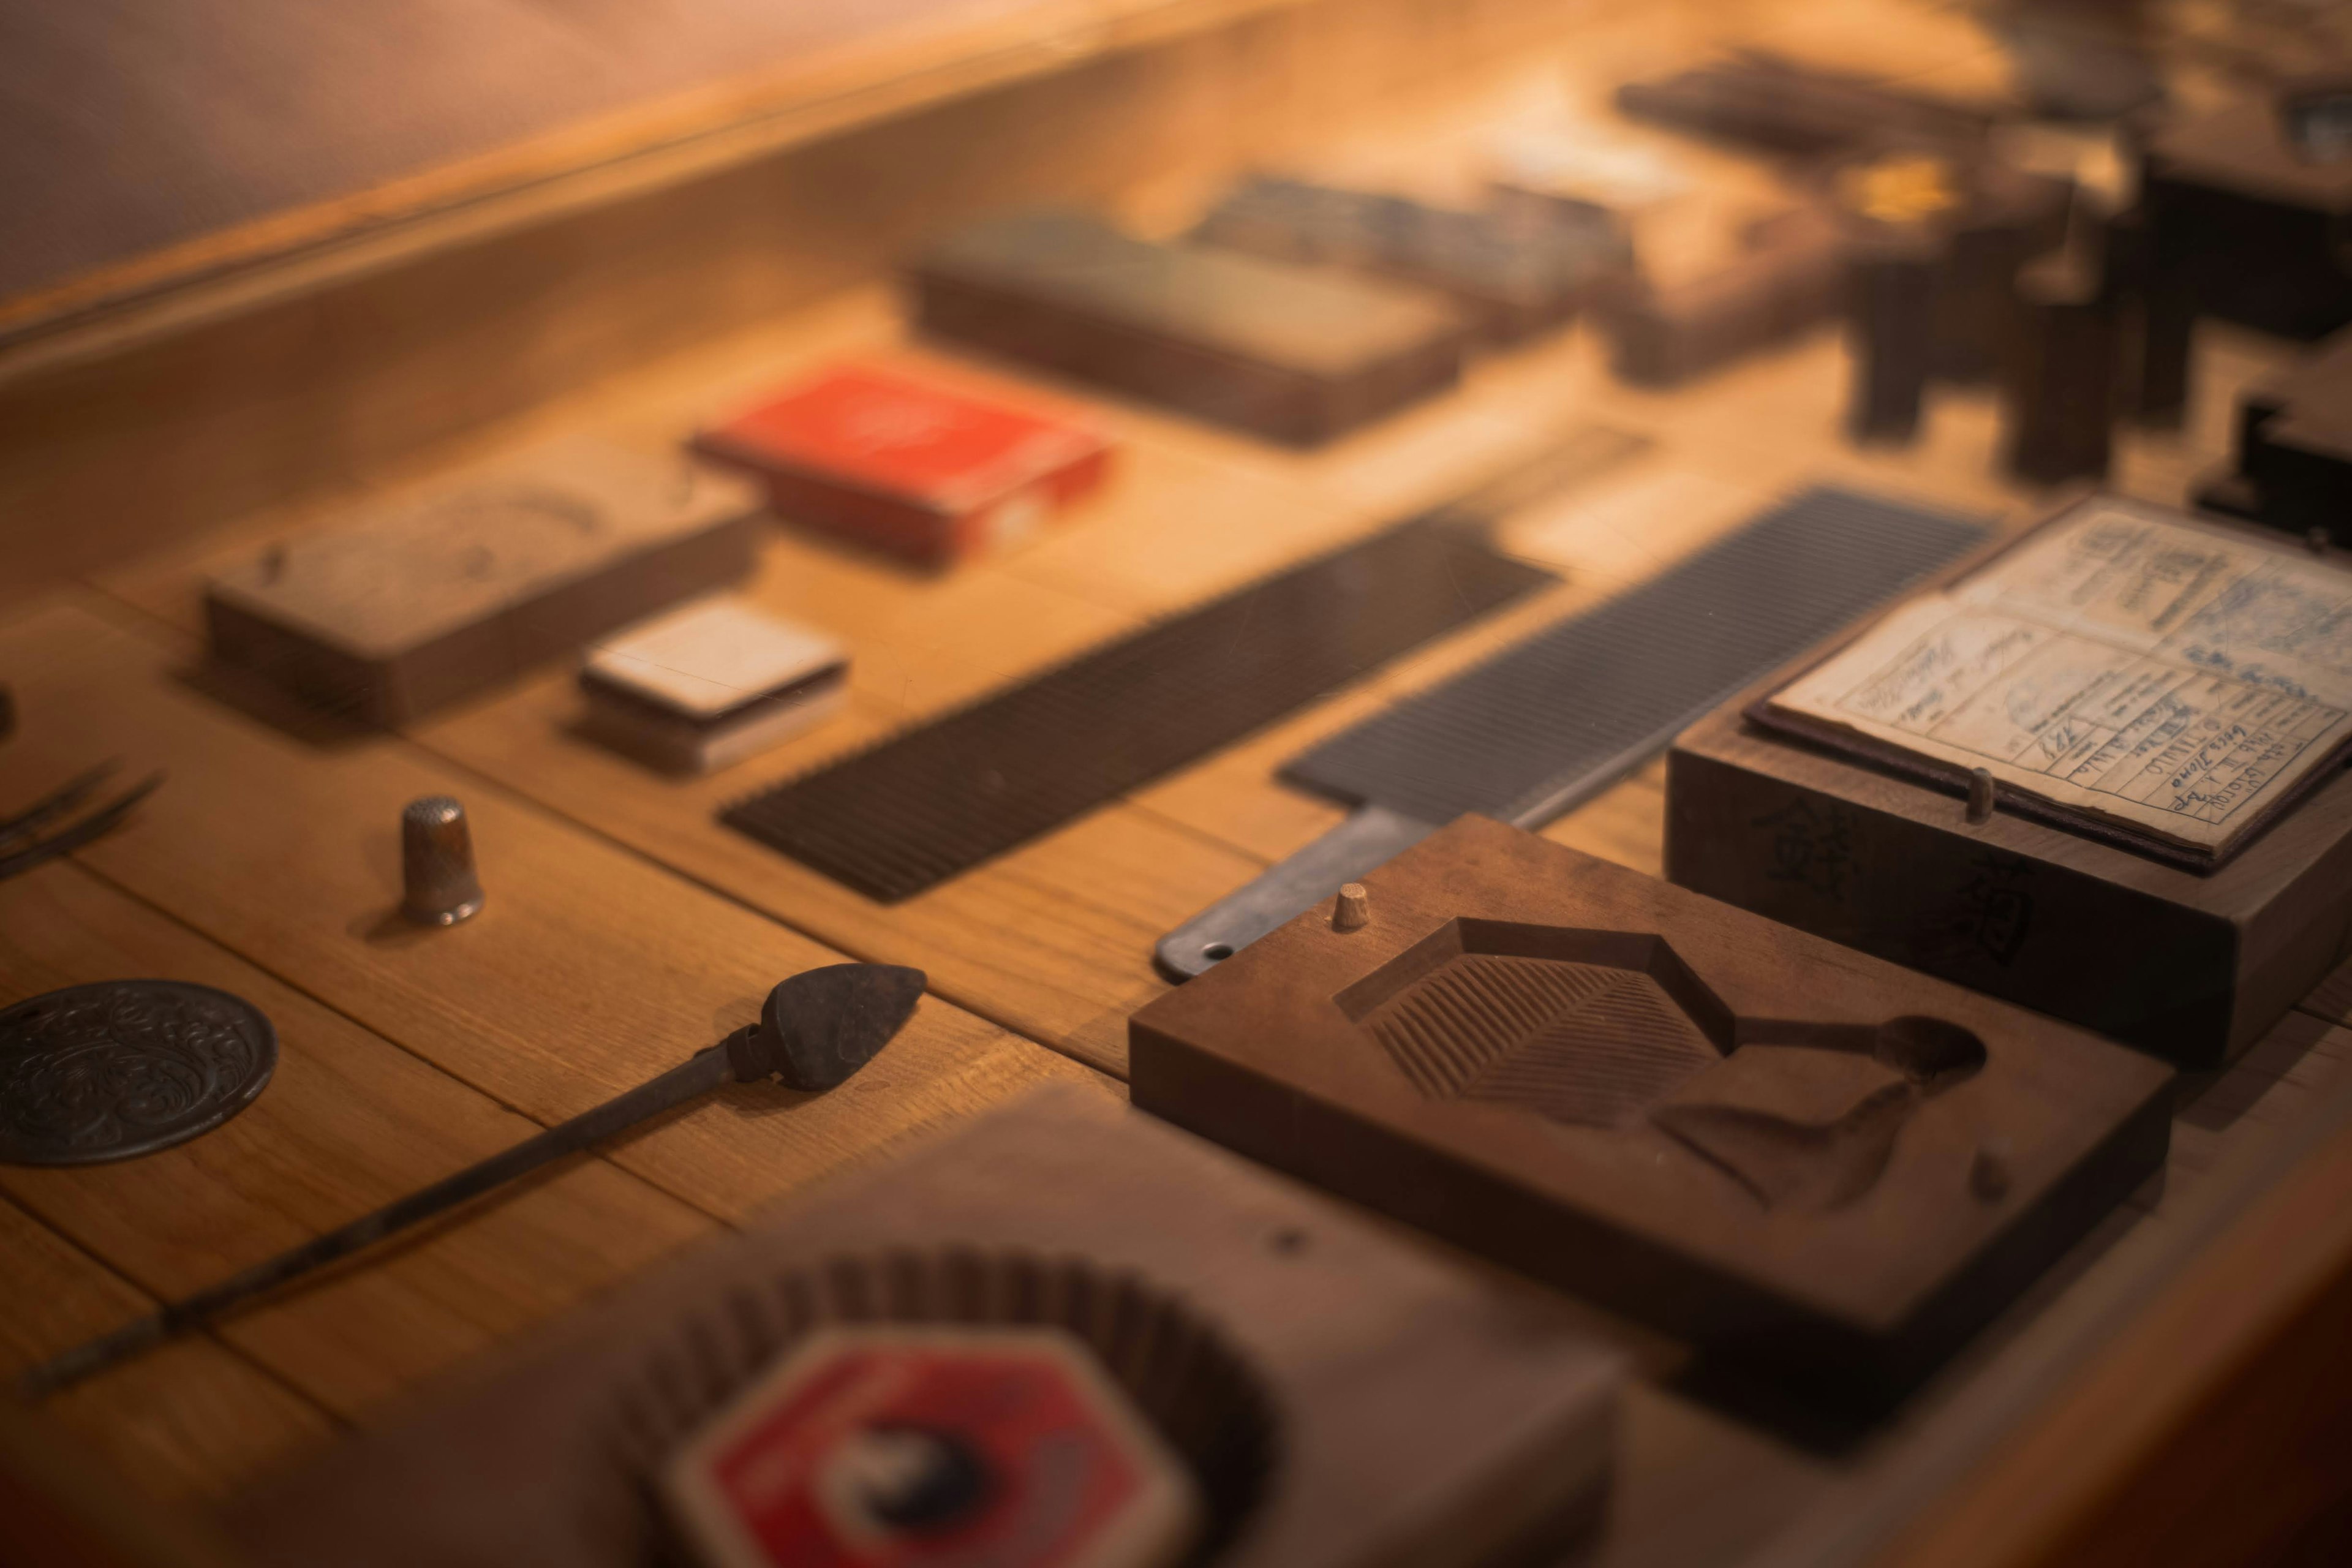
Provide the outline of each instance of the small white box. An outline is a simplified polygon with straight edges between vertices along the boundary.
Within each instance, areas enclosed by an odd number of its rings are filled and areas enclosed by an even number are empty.
[[[579,679],[588,703],[586,729],[596,740],[666,771],[699,773],[719,770],[778,744],[837,711],[845,697],[848,658],[843,647],[825,634],[728,598],[712,598],[636,625],[591,647]]]

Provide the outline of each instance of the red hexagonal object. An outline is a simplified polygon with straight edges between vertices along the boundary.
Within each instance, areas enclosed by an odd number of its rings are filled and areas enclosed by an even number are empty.
[[[1054,1328],[863,1325],[815,1331],[690,1440],[663,1478],[673,1516],[712,1568],[898,1568],[987,1563],[1016,1568],[1164,1568],[1197,1536],[1201,1510],[1191,1477],[1075,1337]]]

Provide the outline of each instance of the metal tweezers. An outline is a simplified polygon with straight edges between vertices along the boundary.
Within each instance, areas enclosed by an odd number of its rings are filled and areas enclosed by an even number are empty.
[[[0,819],[0,880],[16,876],[93,841],[117,826],[131,809],[163,780],[161,772],[153,773],[121,795],[44,837],[39,830],[75,811],[115,769],[111,763],[89,770],[15,816]]]

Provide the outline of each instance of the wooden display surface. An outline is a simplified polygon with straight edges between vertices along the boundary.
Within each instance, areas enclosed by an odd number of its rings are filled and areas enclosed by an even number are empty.
[[[1970,824],[1961,796],[1745,720],[1745,710],[1820,660],[1811,655],[1724,704],[1679,737],[1667,759],[1664,874],[1675,883],[1798,928],[2057,1016],[2198,1069],[2221,1067],[2252,1047],[2352,948],[2352,772],[2341,767],[2218,869],[2201,873],[2004,810]],[[1982,556],[1943,574],[1937,585],[1958,581],[1982,563]]]
[[[558,443],[383,512],[365,513],[222,565],[206,587],[209,654],[275,683],[322,710],[393,725],[515,678],[531,668],[749,573],[761,524],[753,487],[734,476],[701,472],[676,454],[661,458],[583,443]]]
[[[1339,931],[1327,907],[1309,910],[1130,1020],[1135,1103],[1255,1157],[1808,1388],[1882,1400],[1901,1394],[2164,1162],[2170,1074],[2153,1061],[2082,1033],[1761,920],[1482,817],[1466,816],[1366,876],[1369,923]]]
[[[263,1563],[639,1564],[658,1525],[630,1489],[758,1366],[815,1324],[842,1321],[1054,1323],[1082,1335],[1178,1448],[1198,1459],[1222,1568],[1339,1568],[1385,1560],[1464,1561],[1571,1542],[1594,1521],[1612,1456],[1617,1361],[1531,1289],[1448,1268],[1402,1237],[1165,1125],[1070,1090],[1039,1097],[728,1243],[700,1250],[453,1394],[290,1475],[239,1510],[236,1528]]]
[[[921,963],[936,994],[868,1071],[825,1098],[735,1089],[514,1195],[49,1402],[30,1418],[100,1450],[109,1487],[219,1499],[310,1453],[443,1369],[515,1340],[682,1244],[1040,1082],[1123,1076],[1127,1015],[1162,992],[1148,957],[1158,935],[1338,823],[1340,809],[1273,783],[1283,759],[1483,654],[1663,568],[1800,484],[1822,479],[1966,510],[2021,510],[2036,499],[1996,476],[1998,412],[1989,396],[1937,394],[1915,447],[1856,452],[1840,439],[1850,365],[1826,332],[1663,395],[1618,384],[1581,331],[1474,363],[1458,391],[1306,456],[1114,403],[1097,410],[1131,462],[1066,526],[1012,556],[928,579],[781,531],[763,539],[750,598],[839,637],[855,659],[846,716],[709,781],[664,779],[581,735],[577,683],[558,667],[393,735],[355,735],[192,679],[201,647],[201,561],[286,536],[472,456],[566,432],[665,447],[769,386],[845,353],[904,353],[929,375],[968,367],[916,349],[880,276],[914,237],[873,216],[1094,190],[1181,225],[1216,187],[1153,184],[1287,147],[1316,174],[1447,194],[1496,121],[1567,80],[1581,101],[1735,40],[1886,50],[1868,67],[1923,86],[1983,70],[1995,49],[1948,10],[1898,0],[1762,0],[1750,9],[1576,4],[1423,7],[1399,0],[1311,0],[1265,20],[1257,70],[1216,39],[827,143],[781,171],[703,184],[375,275],[347,295],[295,298],[95,373],[26,377],[6,393],[7,593],[27,595],[76,558],[81,576],[0,610],[0,676],[17,695],[21,727],[0,750],[0,810],[108,756],[171,774],[121,833],[0,889],[0,997],[138,973],[203,981],[251,997],[276,1019],[287,1052],[270,1092],[219,1133],[149,1159],[77,1171],[0,1173],[0,1361],[31,1363],[635,1084],[746,1019],[779,974],[847,954]],[[1593,1328],[1635,1355],[1601,1564],[2202,1563],[2284,1545],[2340,1494],[2351,1387],[2339,1352],[2352,1274],[2352,969],[2317,988],[2228,1069],[2185,1084],[2164,1183],[2140,1193],[1878,1429],[1836,1449],[1689,1383],[1681,1345],[1596,1314]],[[710,817],[719,802],[1373,528],[1566,428],[1617,455],[1581,488],[1503,530],[1512,548],[1570,574],[1546,594],[923,898],[884,910],[750,847]],[[2118,437],[2120,488],[2164,502],[2225,456],[2237,387],[2286,362],[2282,346],[2208,326],[2186,429]],[[490,907],[467,927],[423,934],[397,926],[399,805],[435,792],[467,802]],[[1640,870],[1660,869],[1664,768],[1654,764],[1544,834]],[[1769,171],[1677,142],[1697,203],[1643,244],[1662,262],[1750,211]],[[1580,22],[1575,50],[1533,45],[1536,15]],[[591,255],[627,289],[553,286]],[[525,429],[485,423],[562,387]],[[923,155],[941,145],[1015,149],[988,162]],[[812,228],[810,203],[861,198]],[[463,429],[463,454],[421,445]]]

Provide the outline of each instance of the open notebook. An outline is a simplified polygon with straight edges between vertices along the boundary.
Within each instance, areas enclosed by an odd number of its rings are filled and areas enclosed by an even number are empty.
[[[1757,721],[1956,785],[1979,767],[1993,774],[2005,807],[2202,870],[2216,867],[2341,763],[2352,744],[2352,570],[2342,554],[2318,555],[2284,538],[2193,520],[2172,510],[2096,495],[2064,510],[1948,589],[1908,602],[1748,712]]]

